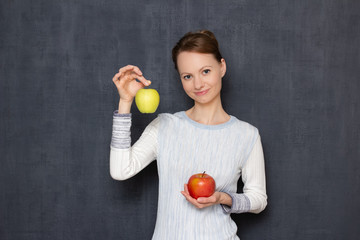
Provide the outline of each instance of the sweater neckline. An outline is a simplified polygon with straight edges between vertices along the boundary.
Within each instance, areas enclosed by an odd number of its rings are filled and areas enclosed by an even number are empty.
[[[179,114],[186,120],[191,124],[195,126],[196,127],[204,129],[213,130],[221,129],[225,128],[229,126],[235,121],[235,116],[234,118],[231,114],[229,120],[223,123],[214,125],[208,125],[197,122],[188,117],[185,111],[181,111]]]

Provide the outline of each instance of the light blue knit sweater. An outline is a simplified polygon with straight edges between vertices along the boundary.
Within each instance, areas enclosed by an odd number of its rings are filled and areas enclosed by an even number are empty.
[[[160,114],[146,129],[138,141],[130,148],[130,137],[131,115],[122,115],[114,114],[113,134],[110,157],[110,169],[113,179],[123,180],[133,176],[155,159],[157,160],[159,180],[158,212],[153,239],[180,239],[189,240],[193,239],[202,240],[237,239],[237,227],[231,218],[229,213],[253,212],[257,213],[263,210],[267,203],[266,198],[264,161],[259,133],[256,128],[232,116],[228,122],[217,125],[204,125],[191,120],[183,111],[175,114]],[[216,180],[216,190],[228,193],[232,198],[232,207],[217,205],[202,209],[198,209],[186,201],[180,192],[190,176],[205,171]],[[241,175],[244,183],[244,193],[237,194],[237,182]]]

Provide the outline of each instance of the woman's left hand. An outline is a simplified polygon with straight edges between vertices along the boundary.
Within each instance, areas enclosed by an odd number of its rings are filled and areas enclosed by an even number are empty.
[[[197,199],[191,197],[189,193],[187,184],[184,184],[184,191],[181,191],[182,195],[186,198],[186,200],[192,204],[196,207],[200,209],[211,206],[217,204],[224,204],[232,206],[231,205],[231,198],[228,194],[221,192],[214,192],[214,194],[209,197],[200,197]]]

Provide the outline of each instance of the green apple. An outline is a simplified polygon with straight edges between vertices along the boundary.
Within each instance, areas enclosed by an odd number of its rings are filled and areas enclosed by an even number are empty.
[[[137,107],[141,113],[153,113],[156,111],[159,104],[160,98],[159,93],[154,89],[139,89],[135,97],[135,102]]]

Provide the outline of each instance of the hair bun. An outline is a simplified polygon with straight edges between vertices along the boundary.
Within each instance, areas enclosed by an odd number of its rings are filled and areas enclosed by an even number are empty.
[[[204,34],[211,38],[211,39],[215,39],[216,41],[216,39],[215,35],[210,31],[205,29],[203,30],[198,31],[198,33]]]

